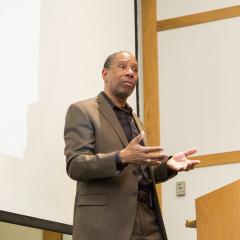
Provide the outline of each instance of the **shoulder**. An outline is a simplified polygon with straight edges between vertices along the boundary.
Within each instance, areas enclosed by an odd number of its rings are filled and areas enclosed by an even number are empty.
[[[96,105],[97,101],[97,97],[92,98],[86,99],[72,103],[70,106],[70,107],[76,108],[74,107],[79,108],[87,107],[92,105]]]
[[[77,111],[87,112],[91,109],[92,111],[92,109],[96,109],[98,105],[97,101],[97,97],[93,97],[95,98],[91,98],[75,102],[70,105],[68,109],[68,113],[69,111],[73,112],[71,111],[75,111],[79,112]]]
[[[66,120],[71,120],[77,118],[75,119],[84,118],[88,118],[90,112],[96,112],[96,111],[98,107],[97,100],[96,96],[95,98],[91,98],[75,102],[70,105],[67,110],[66,116]]]

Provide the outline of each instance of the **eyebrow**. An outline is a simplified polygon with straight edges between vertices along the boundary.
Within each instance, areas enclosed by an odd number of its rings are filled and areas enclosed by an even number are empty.
[[[125,63],[129,61],[126,59],[121,59],[116,63]],[[131,65],[135,65],[138,66],[138,63],[136,62],[132,63],[131,64]]]

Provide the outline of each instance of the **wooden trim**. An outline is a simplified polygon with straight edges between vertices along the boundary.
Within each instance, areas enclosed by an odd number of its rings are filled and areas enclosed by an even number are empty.
[[[236,163],[240,163],[240,151],[230,151],[232,152],[227,152],[212,154],[196,156],[189,158],[192,159],[197,159],[201,161],[201,163],[196,167],[206,167],[218,165],[229,164]]]
[[[43,240],[61,240],[63,239],[63,235],[60,233],[49,231],[44,230],[43,232],[42,239]]]
[[[158,75],[158,56],[157,43],[156,20],[156,0],[142,0],[142,22],[143,30],[142,28],[143,38],[143,72],[144,98],[144,124],[148,140],[148,145],[159,145],[160,139],[159,109],[159,98]]]
[[[134,0],[134,17],[135,33],[135,56],[138,61],[139,44],[138,46],[138,44],[139,40],[138,42],[138,0]],[[141,115],[140,114],[140,108],[139,91],[140,93],[139,88],[139,81],[137,81],[136,88],[136,106],[137,116]]]
[[[240,16],[240,5],[236,5],[238,6],[229,7],[210,11],[199,13],[194,14],[185,16],[168,19],[157,21],[157,31],[161,31],[178,28],[192,25],[204,23],[219,20],[236,17]]]
[[[239,225],[240,207],[239,203],[240,193],[240,179],[233,182],[215,190],[195,199],[195,203],[197,224],[197,240],[223,240],[230,239],[235,240],[240,239],[240,230]]]
[[[156,21],[157,17],[156,12],[156,0],[142,0],[142,42],[143,50],[142,48],[143,68],[143,72],[144,112],[144,125],[148,141],[148,145],[160,145],[160,127],[159,104],[159,97],[158,74],[158,55],[157,42]],[[159,183],[157,186],[158,197],[161,205],[161,186]]]
[[[37,218],[32,217],[24,215],[8,212],[0,210],[0,221],[8,223],[17,224],[23,226],[31,227],[45,230],[54,231],[61,233],[72,235],[72,225],[69,225],[51,221]]]

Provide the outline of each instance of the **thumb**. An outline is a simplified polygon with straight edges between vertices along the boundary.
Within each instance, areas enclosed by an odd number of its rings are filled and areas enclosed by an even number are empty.
[[[134,139],[133,138],[131,142],[137,144],[139,144],[143,139],[145,134],[144,131],[141,131],[139,135],[137,135]]]

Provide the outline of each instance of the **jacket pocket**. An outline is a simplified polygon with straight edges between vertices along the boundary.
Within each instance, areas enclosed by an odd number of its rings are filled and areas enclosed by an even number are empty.
[[[78,201],[77,204],[79,206],[102,206],[107,205],[108,201],[108,195],[106,194],[87,194],[83,195],[79,195]]]

